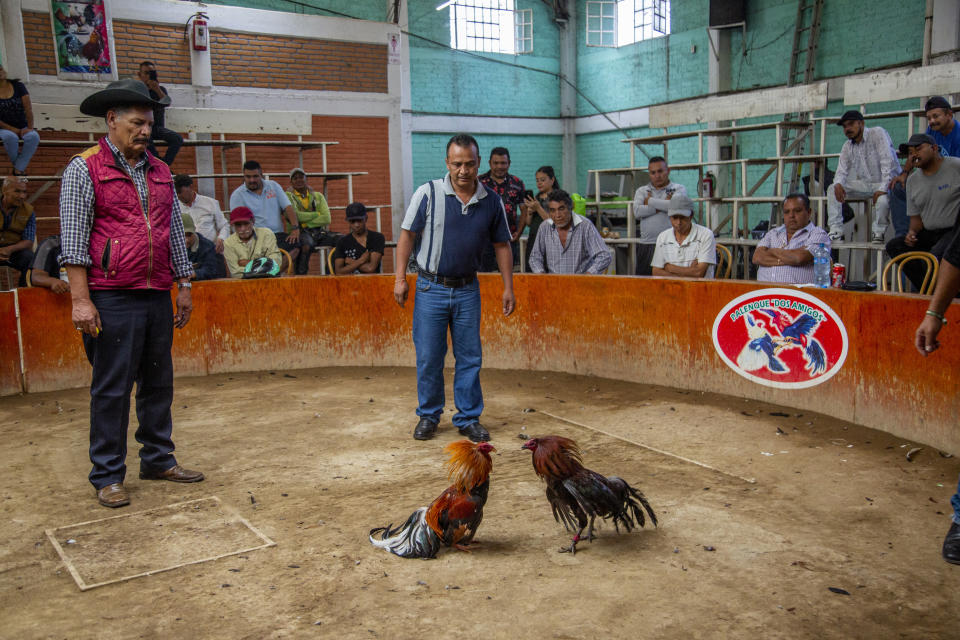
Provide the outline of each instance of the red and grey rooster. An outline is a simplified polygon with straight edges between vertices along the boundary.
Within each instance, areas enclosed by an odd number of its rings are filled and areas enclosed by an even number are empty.
[[[587,531],[586,539],[592,543],[595,517],[612,520],[618,533],[622,525],[629,533],[638,523],[641,528],[645,523],[644,508],[655,526],[657,522],[656,515],[643,494],[618,477],[605,477],[583,466],[579,447],[572,439],[552,435],[528,440],[521,448],[531,450],[534,470],[547,483],[546,494],[556,520],[564,525],[567,531],[577,531],[569,547],[562,547],[560,551],[575,554],[577,545],[586,527]]]
[[[422,507],[416,511],[401,525],[394,529],[391,525],[372,529],[369,534],[371,543],[396,555],[407,558],[434,558],[441,545],[468,551],[466,547],[472,540],[481,522],[489,487],[489,477],[492,467],[491,452],[496,450],[487,442],[474,443],[465,439],[450,443],[444,449],[450,456],[445,465],[453,484],[447,489],[428,507]]]

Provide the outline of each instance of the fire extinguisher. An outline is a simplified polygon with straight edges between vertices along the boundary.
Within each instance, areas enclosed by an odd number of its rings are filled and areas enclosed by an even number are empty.
[[[203,13],[198,13],[191,17],[192,25],[191,33],[192,37],[192,49],[196,51],[207,51],[209,42],[209,37],[207,19],[207,15]]]
[[[708,171],[701,180],[699,192],[702,198],[713,198],[715,195],[716,177],[712,172]]]

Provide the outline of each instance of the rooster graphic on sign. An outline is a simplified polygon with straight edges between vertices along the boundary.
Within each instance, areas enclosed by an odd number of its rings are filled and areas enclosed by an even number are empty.
[[[803,313],[793,317],[781,310],[769,308],[745,314],[744,318],[749,340],[737,357],[737,366],[746,371],[754,371],[765,368],[772,373],[781,374],[789,373],[790,369],[779,356],[785,350],[800,349],[803,355],[806,369],[812,377],[823,373],[826,369],[826,357],[820,343],[813,336],[820,323],[811,314]]]

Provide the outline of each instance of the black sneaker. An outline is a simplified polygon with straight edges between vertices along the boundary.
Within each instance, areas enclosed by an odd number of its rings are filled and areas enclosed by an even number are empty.
[[[474,442],[486,442],[490,440],[490,436],[487,430],[478,422],[473,422],[463,427],[459,428],[459,433]]]
[[[434,421],[426,417],[422,417],[416,426],[413,433],[413,438],[419,440],[427,440],[433,438],[437,430],[437,422]]]
[[[944,560],[952,564],[960,564],[960,525],[953,523],[948,532],[944,540],[942,548],[942,555]]]

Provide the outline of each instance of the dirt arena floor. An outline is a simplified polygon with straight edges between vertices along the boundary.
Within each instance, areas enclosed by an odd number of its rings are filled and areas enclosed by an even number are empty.
[[[490,495],[473,553],[443,550],[436,560],[403,560],[369,545],[368,529],[401,521],[445,489],[442,446],[457,437],[447,418],[434,441],[414,442],[415,372],[408,368],[332,368],[225,375],[177,380],[174,434],[182,464],[205,471],[208,480],[194,485],[139,481],[132,428],[127,484],[133,504],[117,511],[100,508],[86,479],[88,391],[83,389],[0,399],[0,430],[3,446],[0,540],[0,638],[442,638],[957,638],[960,570],[939,558],[960,463],[928,447],[815,414],[728,397],[563,374],[485,370],[486,423],[496,448]],[[275,546],[81,592],[43,530],[213,496],[275,542]],[[610,525],[574,556],[557,552],[571,537],[554,520],[521,438],[554,433],[572,437],[582,445],[588,467],[624,478],[645,492],[660,519],[660,526],[617,536]],[[134,529],[124,534],[134,543],[100,550],[102,567],[138,546]],[[919,445],[911,463],[905,455]]]

